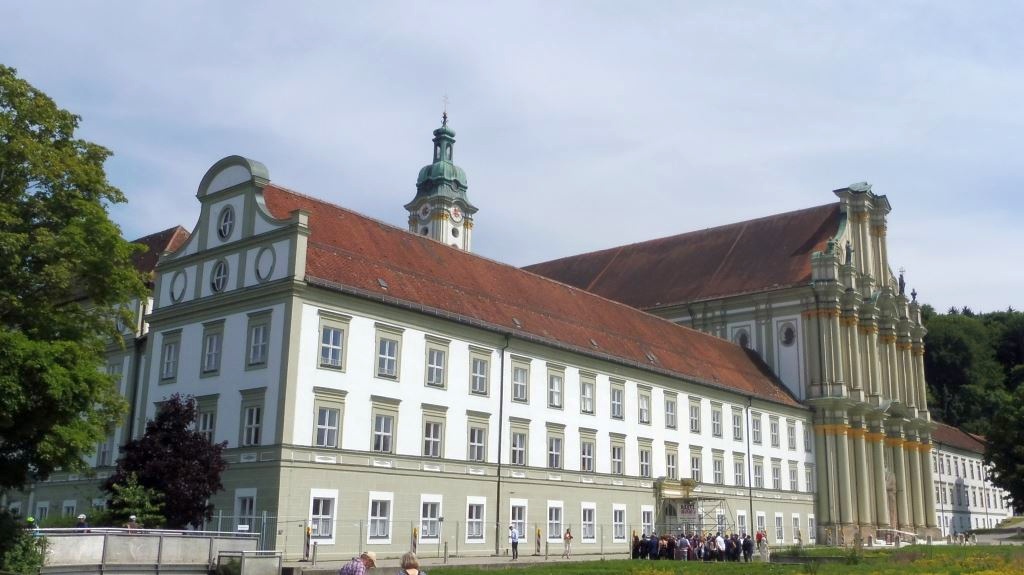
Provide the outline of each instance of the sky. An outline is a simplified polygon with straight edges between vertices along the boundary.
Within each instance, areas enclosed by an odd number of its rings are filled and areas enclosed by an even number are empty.
[[[476,205],[473,252],[517,266],[834,202],[832,190],[865,180],[890,200],[888,247],[891,267],[906,269],[907,288],[940,311],[967,305],[977,312],[1024,308],[1021,223],[1024,137],[1024,4],[1011,2],[596,2],[482,2],[0,1],[0,61],[82,118],[78,135],[112,150],[107,176],[129,199],[110,210],[126,237],[135,238],[179,224],[191,230],[200,212],[195,190],[207,169],[222,157],[239,154],[265,163],[275,183],[405,228],[418,170],[432,159],[431,131],[439,126],[444,96],[457,138],[454,160],[468,175],[470,200]]]

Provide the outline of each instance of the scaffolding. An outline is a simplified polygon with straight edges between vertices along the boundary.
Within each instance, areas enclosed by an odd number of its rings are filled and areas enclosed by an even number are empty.
[[[657,518],[655,525],[656,532],[661,534],[688,535],[695,533],[727,533],[736,532],[738,528],[736,518],[726,497],[719,495],[709,495],[693,492],[696,482],[690,479],[683,479],[678,481],[660,480],[656,485]],[[750,526],[742,526],[748,531]]]

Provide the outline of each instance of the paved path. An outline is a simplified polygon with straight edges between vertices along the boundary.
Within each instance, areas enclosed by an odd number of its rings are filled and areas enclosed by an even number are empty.
[[[598,554],[573,555],[572,559],[561,559],[558,554],[549,555],[546,560],[544,556],[520,554],[519,559],[514,562],[504,556],[475,556],[449,557],[447,565],[493,565],[528,564],[548,562],[553,563],[563,563],[599,560],[603,556]],[[300,568],[295,573],[301,572],[305,575],[318,575],[335,574],[348,560],[331,560],[329,561],[318,561],[315,566],[308,562],[285,561],[284,566]],[[377,568],[369,573],[393,573],[399,566],[399,558],[382,558],[377,563]],[[444,561],[439,557],[419,557],[422,569],[430,572],[433,567],[445,565]],[[605,554],[602,558],[611,559],[627,559],[625,552],[615,554]]]

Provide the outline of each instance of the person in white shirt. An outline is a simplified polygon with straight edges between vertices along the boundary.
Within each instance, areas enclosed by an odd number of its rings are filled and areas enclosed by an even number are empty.
[[[514,526],[510,525],[509,530],[512,553],[512,559],[513,561],[518,559],[518,552],[519,534]]]

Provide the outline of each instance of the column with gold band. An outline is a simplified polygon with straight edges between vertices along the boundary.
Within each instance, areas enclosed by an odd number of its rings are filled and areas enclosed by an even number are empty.
[[[922,482],[924,486],[924,505],[925,523],[926,527],[933,528],[938,527],[935,505],[936,507],[935,497],[934,480],[930,454],[932,447],[930,441],[930,437],[922,436],[919,451],[919,457],[922,470]]]
[[[824,426],[817,423],[814,427],[815,443],[815,452],[817,467],[815,471],[817,493],[815,498],[818,521],[819,525],[829,525],[831,521],[831,512],[829,503],[830,491],[828,484],[828,468],[829,464],[827,456],[825,433]]]
[[[890,436],[885,440],[890,449],[896,481],[897,526],[894,527],[903,530],[913,529],[908,502],[908,492],[906,463],[903,446],[904,440],[897,436]]]
[[[849,444],[847,434],[848,426],[843,423],[832,426],[836,451],[836,466],[835,470],[837,479],[840,516],[840,524],[845,525],[853,524],[853,501],[854,495],[851,489],[851,480],[850,476],[852,467],[849,455]]]
[[[908,441],[904,444],[906,455],[910,464],[910,496],[912,517],[915,528],[923,528],[925,524],[924,501],[923,491],[927,490],[931,490],[931,485],[926,485],[922,482],[921,463],[919,455],[920,442],[914,441]]]
[[[873,429],[865,435],[865,439],[870,446],[872,454],[872,464],[875,510],[875,523],[882,528],[890,527],[884,463],[884,443],[885,435],[878,430]]]
[[[853,467],[856,481],[857,503],[857,523],[861,525],[872,525],[872,512],[870,496],[871,492],[869,470],[867,456],[867,448],[865,440],[867,432],[863,425],[850,428],[848,434],[853,444],[854,450],[854,463]]]

